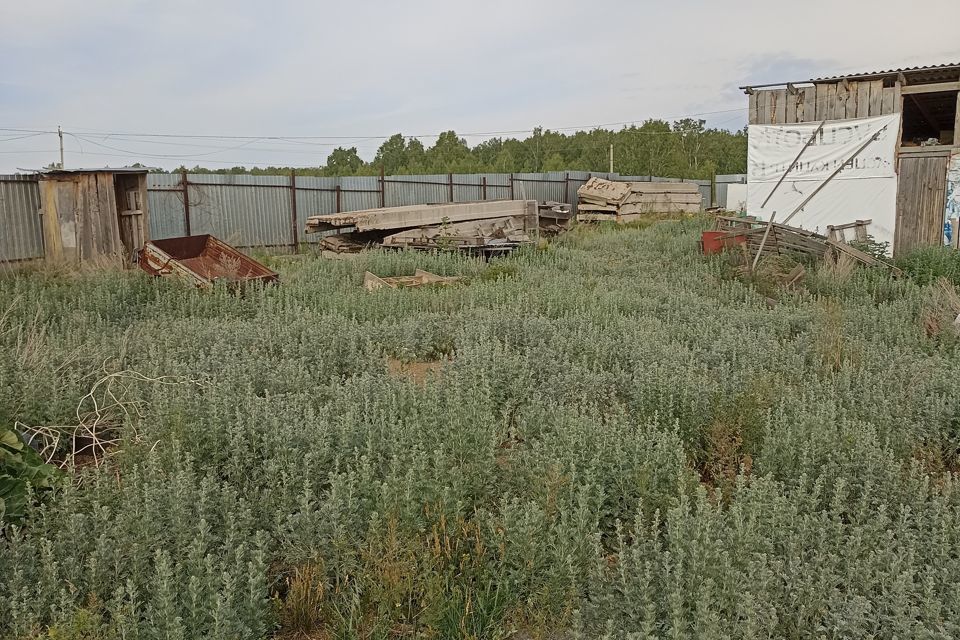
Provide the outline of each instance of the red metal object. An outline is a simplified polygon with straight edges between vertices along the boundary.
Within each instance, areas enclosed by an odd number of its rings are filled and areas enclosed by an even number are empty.
[[[140,252],[139,265],[146,272],[156,276],[179,275],[192,280],[200,287],[208,287],[219,280],[234,284],[251,281],[272,282],[279,278],[278,274],[210,234],[156,240],[148,242]]]
[[[701,246],[702,252],[707,255],[720,253],[725,250],[736,245],[746,243],[746,236],[740,235],[730,236],[730,231],[705,231],[702,233]]]

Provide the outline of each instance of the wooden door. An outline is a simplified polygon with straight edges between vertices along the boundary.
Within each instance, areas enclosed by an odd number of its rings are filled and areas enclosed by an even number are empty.
[[[50,261],[78,261],[80,257],[80,249],[78,239],[78,229],[82,222],[82,216],[79,207],[79,189],[77,180],[71,177],[60,179],[56,177],[44,177],[39,181],[45,258]]]
[[[931,153],[918,155],[902,154],[899,160],[899,176],[897,200],[897,215],[894,248],[895,254],[901,255],[919,247],[942,245],[945,213],[946,175],[949,155]]]

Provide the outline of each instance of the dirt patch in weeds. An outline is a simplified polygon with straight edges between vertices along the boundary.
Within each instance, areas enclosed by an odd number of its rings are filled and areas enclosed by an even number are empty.
[[[399,378],[406,378],[419,385],[425,385],[428,380],[438,378],[443,368],[450,363],[446,360],[422,361],[405,362],[392,357],[387,357],[387,370],[389,375]]]

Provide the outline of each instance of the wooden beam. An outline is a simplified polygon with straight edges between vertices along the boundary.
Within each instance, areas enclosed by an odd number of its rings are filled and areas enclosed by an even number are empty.
[[[920,157],[948,157],[953,149],[953,145],[932,145],[928,146],[901,146],[898,151],[899,156]]]
[[[960,147],[960,94],[958,92],[954,127],[953,143],[954,147]],[[955,229],[955,237],[960,237],[960,236]]]
[[[921,114],[928,123],[932,127],[938,132],[938,137],[941,129],[940,125],[925,106],[916,98],[916,96],[911,94],[910,97],[913,102],[920,112]]]
[[[755,257],[751,267],[751,273],[755,270],[758,263],[771,230],[773,228],[776,212],[773,212],[767,225]]]
[[[905,95],[945,92],[955,92],[960,91],[960,81],[954,82],[947,82],[908,86],[903,86],[901,92]]]
[[[898,72],[897,75],[897,81],[901,87],[905,87],[909,84],[908,83],[906,78],[902,72]]]

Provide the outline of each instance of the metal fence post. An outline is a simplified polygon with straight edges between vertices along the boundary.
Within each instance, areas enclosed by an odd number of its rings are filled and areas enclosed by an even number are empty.
[[[296,192],[296,177],[295,170],[291,170],[290,177],[290,197],[291,219],[291,238],[293,253],[299,253],[298,228],[297,195]]]
[[[509,185],[510,199],[514,201],[514,175],[515,174],[511,173],[509,179]]]
[[[384,168],[382,165],[380,168],[379,182],[380,200],[380,207],[383,208],[386,206],[385,201],[385,181]]]
[[[181,179],[182,195],[184,211],[184,223],[185,235],[188,236],[192,235],[191,230],[191,222],[188,179],[186,169],[181,170]]]
[[[570,202],[569,197],[569,182],[570,178],[569,176],[569,172],[566,171],[564,181],[564,197],[563,202],[568,203]]]
[[[485,176],[483,176],[482,179],[481,183],[482,195],[482,200],[486,201],[487,199],[487,180]]]
[[[448,196],[449,202],[454,203],[454,193],[453,174],[448,172]]]
[[[339,184],[335,186],[335,213],[341,213],[342,210],[341,205],[341,187]]]

